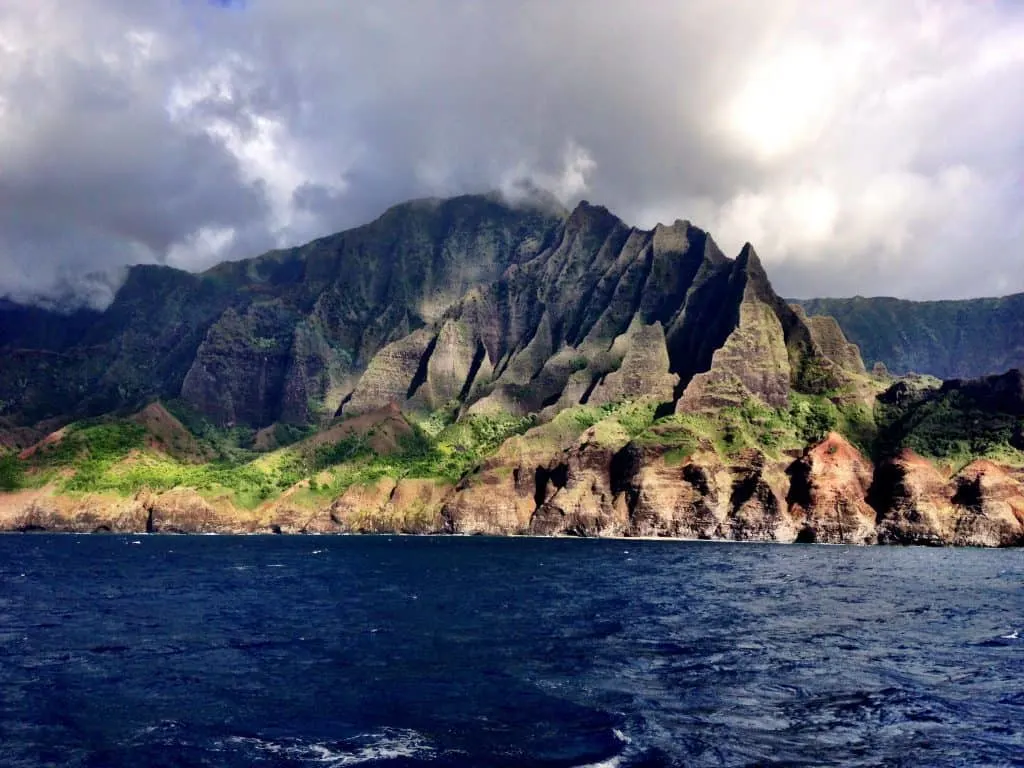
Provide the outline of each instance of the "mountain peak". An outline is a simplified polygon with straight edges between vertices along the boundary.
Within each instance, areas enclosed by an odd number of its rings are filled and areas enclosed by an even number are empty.
[[[692,226],[692,223],[688,220],[681,219],[677,218],[670,224],[659,222],[655,224],[654,231],[656,232],[660,230],[679,231],[679,230],[684,231]]]
[[[568,217],[570,221],[597,218],[615,217],[605,206],[593,204],[584,199],[579,201]]]
[[[756,251],[750,242],[746,242],[743,246],[736,260],[737,264],[741,269],[748,270],[758,270],[763,271],[763,267]]]
[[[367,225],[196,275],[153,266],[134,268],[118,297],[82,340],[106,346],[88,352],[79,368],[53,381],[34,413],[38,417],[60,414],[71,401],[75,415],[89,415],[150,397],[181,398],[217,424],[318,423],[336,414],[385,405],[391,398],[408,407],[434,409],[458,401],[460,410],[493,408],[521,415],[585,402],[599,382],[623,365],[623,351],[645,339],[647,357],[628,365],[660,365],[664,358],[683,382],[710,365],[711,356],[731,332],[743,297],[756,298],[783,313],[750,243],[732,263],[704,232],[683,218],[645,230],[627,226],[605,207],[582,199],[571,212],[555,210],[551,195],[525,184],[498,193],[414,200],[395,206]],[[659,323],[662,336],[642,330]],[[0,379],[0,400],[9,399]]]

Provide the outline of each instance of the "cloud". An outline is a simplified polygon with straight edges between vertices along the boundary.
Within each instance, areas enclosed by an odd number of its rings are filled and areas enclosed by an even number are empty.
[[[578,199],[585,193],[589,185],[589,179],[596,170],[596,163],[589,151],[570,139],[564,148],[560,170],[553,173],[521,162],[506,172],[499,186],[506,198],[513,199],[523,194],[532,194],[533,190],[541,189],[546,191],[562,201]]]
[[[418,196],[542,185],[570,205],[584,196],[640,226],[685,217],[709,229],[727,252],[754,241],[780,291],[788,295],[895,294],[922,299],[1024,291],[1024,8],[1010,0],[679,0],[653,0],[632,8],[613,0],[389,0],[365,5],[315,0],[135,2],[131,0],[0,0],[0,293],[17,297],[62,296],[81,279],[83,300],[102,305],[116,281],[83,278],[144,260],[197,270],[225,258],[240,258],[368,221],[392,204]]]

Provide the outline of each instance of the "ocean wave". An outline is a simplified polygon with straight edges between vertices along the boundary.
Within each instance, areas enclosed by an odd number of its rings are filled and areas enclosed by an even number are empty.
[[[419,757],[427,757],[433,754],[434,750],[419,733],[411,730],[395,729],[385,729],[334,742],[309,742],[298,739],[273,740],[256,737],[233,737],[227,740],[227,746],[266,756],[280,756],[312,764],[331,766],[347,766],[365,763]]]
[[[622,755],[617,755],[610,758],[594,763],[589,763],[576,768],[618,768],[622,765],[623,757]]]
[[[606,758],[597,762],[588,763],[575,767],[578,768],[620,768],[628,756],[633,740],[621,730],[617,728],[613,728],[612,733],[616,740],[625,747],[624,751]]]

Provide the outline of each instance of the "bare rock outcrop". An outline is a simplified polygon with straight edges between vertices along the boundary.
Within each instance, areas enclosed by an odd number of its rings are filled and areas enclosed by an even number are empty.
[[[621,344],[624,352],[621,364],[617,370],[607,374],[593,390],[587,402],[596,405],[636,399],[647,396],[653,396],[660,402],[672,401],[679,379],[677,375],[670,373],[670,361],[667,349],[664,331],[660,322],[645,326],[635,320],[627,332],[616,340],[615,344]]]
[[[332,504],[329,511],[330,518],[344,530],[355,532],[384,532],[388,531],[383,511],[397,485],[396,479],[384,477],[372,483],[354,484],[344,491]]]
[[[146,530],[155,533],[226,533],[253,532],[258,529],[255,518],[224,506],[218,509],[192,489],[177,488],[160,494],[140,494],[137,501],[147,513],[148,521]]]
[[[48,492],[33,493],[21,509],[0,518],[0,530],[88,533],[96,532],[127,533],[243,533],[261,530],[255,514],[234,507],[228,503],[212,503],[190,488],[176,488],[163,492],[142,491],[133,497],[117,497],[106,494],[64,495]]]
[[[616,499],[618,492],[614,487],[613,470],[616,454],[630,439],[620,425],[601,422],[581,432],[569,413],[519,436],[509,439],[494,456],[460,482],[444,505],[445,530],[450,533],[503,535],[532,533],[544,535],[623,535],[629,530],[626,508]]]
[[[341,406],[346,416],[360,415],[386,406],[392,402],[404,402],[409,395],[422,361],[432,342],[432,335],[427,329],[420,329],[385,346],[374,356],[349,399]]]
[[[878,513],[878,543],[901,544],[945,545],[951,541],[955,527],[955,517],[949,480],[930,462],[910,450],[905,450],[896,456],[882,462],[876,470],[868,499]]]
[[[718,289],[719,301],[736,313],[733,326],[711,357],[709,367],[697,372],[687,383],[676,405],[676,412],[689,412],[740,405],[752,396],[773,407],[787,407],[791,390],[814,393],[836,387],[865,370],[856,349],[845,343],[841,331],[825,324],[813,329],[806,316],[788,305],[774,292],[756,252],[748,243],[730,267],[725,284]],[[818,342],[824,342],[830,353]]]
[[[873,465],[841,435],[832,432],[820,443],[807,449],[804,454],[787,469],[790,485],[787,500],[794,515],[801,520],[800,541],[840,544],[870,544],[875,542],[876,512],[866,500],[873,478]]]
[[[102,497],[98,496],[70,497],[37,492],[25,501],[25,505],[0,521],[0,530],[61,532],[66,533],[93,533],[97,532],[126,533],[145,532],[147,528],[148,513],[135,499]]]
[[[648,537],[674,537],[692,539],[728,539],[731,530],[729,519],[729,503],[733,476],[713,451],[700,450],[682,462],[673,461],[670,454],[662,447],[645,448],[633,445],[625,450],[619,458],[628,482],[623,494],[629,510],[631,535]]]
[[[714,353],[710,370],[696,375],[688,384],[677,406],[677,412],[693,411],[739,405],[754,394],[769,405],[780,407],[787,405],[790,388],[791,370],[782,325],[770,306],[754,298],[744,299],[740,307],[738,325],[723,345]]]
[[[947,478],[931,463],[908,451],[878,466],[869,498],[879,511],[878,537],[880,543],[999,547],[1024,545],[1024,483],[1006,468],[987,460],[975,460],[951,478]]]
[[[613,434],[600,434],[596,426],[583,433],[578,444],[543,468],[536,471],[535,500],[539,503],[530,520],[530,532],[546,535],[608,536],[625,535],[629,529],[628,509],[623,499],[618,497],[612,486],[613,478],[612,468],[617,451],[628,442],[628,435],[620,428]]]
[[[372,483],[352,485],[331,504],[326,517],[341,531],[357,533],[443,533],[442,507],[452,488],[449,484],[431,479],[406,478],[397,480],[386,477]],[[318,525],[329,527],[322,519]]]
[[[952,483],[954,494],[951,500],[955,507],[956,518],[951,545],[998,547],[1024,545],[1024,484],[1011,476],[1006,470],[988,460],[978,460],[968,465],[955,476]]]
[[[452,491],[452,486],[446,482],[432,479],[404,478],[397,483],[384,508],[384,517],[392,519],[393,531],[416,534],[437,533],[444,531],[441,510],[446,499]]]
[[[481,366],[485,353],[482,343],[466,322],[450,319],[443,323],[436,337],[432,340],[408,389],[412,393],[408,402],[411,408],[428,411],[433,411],[467,396],[474,378]]]
[[[788,481],[781,464],[771,461],[762,453],[751,448],[740,452],[729,468],[733,478],[729,501],[729,538],[738,541],[773,541],[789,543],[796,539],[799,528],[785,501]]]
[[[551,453],[546,450],[537,450],[520,438],[511,438],[500,450],[473,473],[461,480],[455,488],[455,492],[445,501],[442,510],[445,532],[459,534],[515,535],[528,533],[532,516],[537,507],[538,485],[545,489],[551,478],[542,474],[549,462]]]
[[[747,541],[794,541],[799,528],[785,501],[789,481],[783,470],[785,463],[751,449],[743,450],[725,460],[704,440],[697,448],[681,459],[677,458],[675,449],[660,445],[629,444],[616,458],[617,481],[629,512],[630,535]]]
[[[812,339],[824,356],[846,371],[863,374],[867,372],[857,345],[848,341],[839,324],[832,316],[818,315],[808,317],[799,305],[791,305],[796,314],[808,325]]]

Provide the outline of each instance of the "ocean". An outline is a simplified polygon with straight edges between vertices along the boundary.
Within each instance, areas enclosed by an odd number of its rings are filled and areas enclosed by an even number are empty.
[[[210,536],[0,535],[0,766],[389,766],[523,766],[627,768],[634,766],[1024,766],[1024,551],[706,543],[674,541],[372,536]]]

